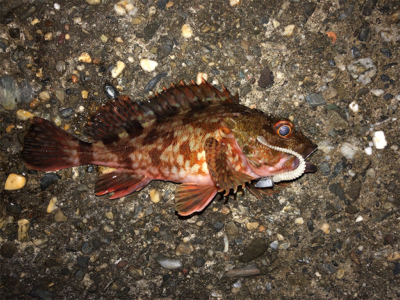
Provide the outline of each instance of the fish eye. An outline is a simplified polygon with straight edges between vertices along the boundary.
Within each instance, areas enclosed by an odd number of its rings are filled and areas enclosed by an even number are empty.
[[[283,138],[287,138],[291,136],[292,134],[293,128],[293,124],[288,121],[283,120],[278,122],[277,122],[274,127],[276,132],[279,136]]]
[[[290,134],[291,130],[289,126],[285,125],[281,126],[278,130],[279,135],[282,136],[286,136]]]

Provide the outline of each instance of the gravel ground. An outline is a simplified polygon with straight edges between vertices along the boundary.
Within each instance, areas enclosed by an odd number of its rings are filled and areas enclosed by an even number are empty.
[[[0,2],[0,298],[5,299],[394,299],[400,298],[399,171],[399,112],[400,5],[398,0],[353,0],[285,1],[238,0],[192,1],[175,0],[95,1],[14,0]],[[180,217],[173,211],[175,184],[166,182],[153,182],[141,191],[118,200],[109,200],[109,196],[95,197],[93,190],[100,169],[95,166],[82,166],[54,172],[27,171],[20,157],[23,138],[32,115],[47,118],[82,139],[84,127],[91,113],[115,93],[126,94],[137,100],[144,99],[172,83],[197,79],[200,73],[219,89],[223,84],[231,91],[239,94],[241,103],[279,116],[291,118],[320,148],[310,159],[319,169],[316,173],[304,175],[273,196],[265,196],[261,202],[246,191],[225,198],[219,195],[203,213],[187,218]],[[10,174],[17,174],[23,188],[5,190],[5,183]]]

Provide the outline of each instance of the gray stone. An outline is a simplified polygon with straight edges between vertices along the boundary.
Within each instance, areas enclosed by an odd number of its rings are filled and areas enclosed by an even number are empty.
[[[306,96],[306,102],[311,106],[319,106],[326,105],[326,102],[324,98],[321,94],[313,93]]]

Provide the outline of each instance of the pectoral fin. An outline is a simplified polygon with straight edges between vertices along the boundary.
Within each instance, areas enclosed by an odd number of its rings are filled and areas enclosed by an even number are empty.
[[[110,197],[110,199],[115,199],[123,197],[142,188],[148,184],[152,180],[143,176],[139,176],[133,172],[121,170],[117,170],[112,172],[101,175],[95,186],[95,192],[97,196],[103,195],[111,192],[115,192],[113,196]]]
[[[224,190],[226,191],[225,195],[227,195],[232,187],[236,193],[236,191],[238,186],[244,186],[245,182],[250,182],[252,178],[248,175],[240,171],[239,150],[233,145],[228,146],[230,142],[229,140],[224,138],[218,141],[214,138],[208,138],[205,143],[206,160],[212,177],[220,189],[220,191]],[[235,160],[239,165],[239,169],[238,171],[234,164]],[[231,162],[228,158],[229,154],[232,157]]]
[[[196,184],[186,183],[178,186],[175,193],[175,208],[179,215],[183,216],[187,216],[195,212],[202,211],[212,200],[217,192],[217,187],[210,185],[205,186]]]

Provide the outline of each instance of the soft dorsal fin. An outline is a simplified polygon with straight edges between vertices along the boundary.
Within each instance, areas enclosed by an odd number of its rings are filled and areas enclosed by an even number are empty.
[[[194,108],[207,106],[214,103],[232,104],[239,103],[238,95],[232,96],[230,92],[223,86],[222,92],[202,79],[202,83],[199,85],[192,81],[190,85],[186,85],[182,80],[178,85],[171,84],[170,88],[165,88],[159,93],[155,93],[155,96],[146,101],[140,102],[131,101],[128,96],[120,96],[110,101],[99,108],[88,124],[87,133],[95,140],[101,140],[106,143],[113,142],[119,139],[119,135],[125,132],[132,138],[141,134],[143,128],[149,125],[153,121],[159,118],[166,118]]]

